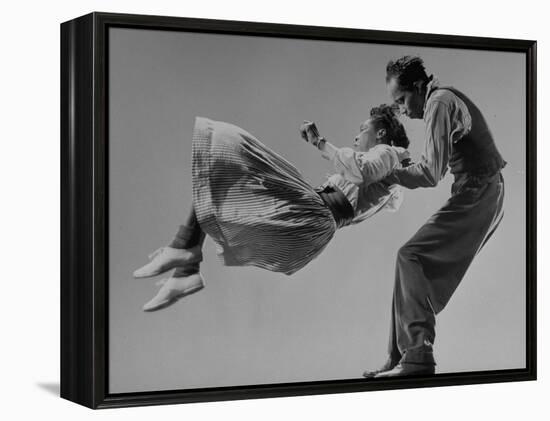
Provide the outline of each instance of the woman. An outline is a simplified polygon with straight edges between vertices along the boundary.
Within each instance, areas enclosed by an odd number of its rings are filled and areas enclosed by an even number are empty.
[[[289,275],[298,271],[322,252],[338,228],[363,221],[382,209],[396,210],[401,200],[401,190],[396,186],[388,186],[380,181],[408,160],[408,140],[403,127],[397,119],[391,107],[383,105],[371,110],[370,118],[361,125],[353,148],[337,148],[320,136],[314,123],[304,122],[300,130],[302,137],[322,152],[322,156],[332,162],[336,171],[323,185],[316,189],[309,185],[294,166],[245,131],[233,125],[202,118],[196,118],[193,140],[192,168],[193,190],[193,204],[186,223],[180,227],[173,241],[152,254],[149,263],[134,272],[135,278],[152,277],[175,268],[173,275],[164,282],[157,295],[143,307],[144,311],[153,311],[169,306],[179,299],[203,288],[204,282],[199,270],[202,246],[206,233],[213,239],[224,264],[228,266],[255,266]]]

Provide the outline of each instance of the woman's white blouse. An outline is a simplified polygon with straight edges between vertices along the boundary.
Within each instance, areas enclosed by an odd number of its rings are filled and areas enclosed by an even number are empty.
[[[355,217],[352,223],[362,222],[382,209],[396,211],[399,207],[403,198],[402,189],[396,185],[388,186],[377,182],[387,177],[395,168],[401,168],[401,161],[409,157],[408,151],[400,147],[394,147],[384,144],[377,145],[366,152],[358,152],[348,147],[338,148],[327,142],[322,152],[323,157],[331,161],[336,173],[329,177],[327,183],[340,189],[348,199],[355,211]]]

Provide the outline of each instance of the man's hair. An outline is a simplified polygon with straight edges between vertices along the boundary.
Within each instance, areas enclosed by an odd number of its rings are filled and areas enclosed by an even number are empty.
[[[396,115],[396,108],[393,106],[383,104],[378,107],[373,107],[370,111],[370,118],[376,129],[386,129],[386,136],[383,140],[383,143],[393,146],[397,146],[405,148],[408,148],[409,144],[409,140],[403,126],[398,119]]]
[[[409,91],[414,90],[414,82],[419,81],[425,81],[429,80],[428,76],[425,69],[423,60],[419,57],[406,55],[394,61],[388,62],[386,69],[386,82],[389,82],[392,78],[396,79],[401,89]]]

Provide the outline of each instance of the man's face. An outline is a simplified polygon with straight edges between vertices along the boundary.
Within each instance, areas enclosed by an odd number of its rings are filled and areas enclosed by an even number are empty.
[[[424,114],[425,88],[423,88],[423,84],[419,83],[414,86],[412,90],[403,90],[400,86],[396,78],[392,78],[388,81],[387,86],[388,92],[394,103],[398,105],[401,113],[412,119],[422,119]]]

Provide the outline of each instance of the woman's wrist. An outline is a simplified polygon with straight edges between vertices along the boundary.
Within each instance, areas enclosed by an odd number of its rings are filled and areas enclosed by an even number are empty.
[[[319,137],[317,141],[314,145],[315,146],[321,151],[324,151],[326,143],[326,139],[323,137]]]
[[[324,140],[318,149],[320,150],[322,157],[328,160],[332,160],[335,156],[337,152],[338,148],[337,148],[325,139]]]

